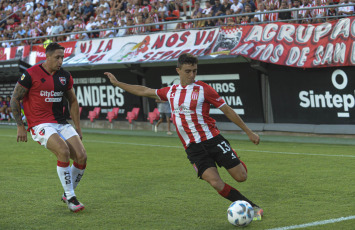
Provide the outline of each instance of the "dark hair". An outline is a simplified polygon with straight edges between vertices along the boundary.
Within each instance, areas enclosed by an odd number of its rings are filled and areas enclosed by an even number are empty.
[[[49,43],[46,48],[46,54],[49,53],[53,52],[58,49],[60,49],[64,50],[66,49],[57,43],[53,42],[51,43]]]
[[[183,64],[188,64],[193,65],[198,64],[198,59],[194,55],[187,53],[183,53],[185,54],[180,55],[178,59],[177,65],[178,69],[179,67],[180,69]]]

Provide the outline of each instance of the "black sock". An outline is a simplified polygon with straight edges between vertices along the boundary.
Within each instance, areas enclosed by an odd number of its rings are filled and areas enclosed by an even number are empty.
[[[237,190],[229,185],[227,184],[226,183],[222,191],[219,192],[220,195],[229,200],[233,202],[238,200],[242,200],[246,201],[253,207],[260,207],[258,206],[243,195]]]

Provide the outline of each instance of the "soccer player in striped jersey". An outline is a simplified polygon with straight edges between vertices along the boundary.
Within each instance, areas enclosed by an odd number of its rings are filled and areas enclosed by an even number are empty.
[[[220,133],[217,127],[214,119],[209,116],[210,103],[221,110],[229,119],[243,130],[254,144],[259,144],[259,136],[250,130],[240,117],[225,102],[212,87],[201,81],[196,81],[198,59],[194,56],[190,54],[182,54],[178,59],[176,70],[180,77],[180,83],[160,89],[153,89],[138,85],[131,85],[118,81],[114,75],[108,72],[104,73],[110,80],[113,85],[121,88],[126,91],[135,95],[149,97],[165,101],[169,101],[171,107],[173,120],[178,135],[185,149],[188,158],[195,169],[199,177],[207,182],[223,197],[231,201],[244,200],[250,203],[253,207],[255,211],[254,220],[261,220],[264,211],[257,205],[243,195],[236,189],[224,182],[218,173],[217,166],[226,168],[229,174],[238,182],[244,182],[247,178],[247,167],[239,158],[226,139]]]
[[[13,114],[17,124],[17,142],[27,142],[27,133],[22,119],[20,102],[23,98],[24,111],[28,122],[28,127],[27,131],[30,131],[33,140],[36,141],[55,154],[57,158],[57,172],[65,193],[62,196],[62,201],[66,203],[69,209],[75,213],[84,209],[84,205],[77,200],[74,190],[80,181],[84,173],[86,166],[87,155],[81,139],[82,135],[80,125],[79,106],[73,88],[73,79],[70,73],[61,68],[64,56],[64,48],[57,43],[50,43],[46,49],[46,61],[42,64],[36,65],[26,70],[24,74],[20,77],[16,85],[10,102]],[[67,100],[70,108],[70,114],[75,125],[75,130],[66,120],[63,113],[63,104],[64,96]],[[71,167],[69,167],[71,157],[74,161]]]

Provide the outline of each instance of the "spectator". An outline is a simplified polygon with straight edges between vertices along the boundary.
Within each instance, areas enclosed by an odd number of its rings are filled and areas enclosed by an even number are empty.
[[[112,21],[108,21],[107,23],[107,27],[108,29],[106,34],[106,38],[107,37],[113,38],[116,34],[116,29],[115,31],[113,23]]]
[[[40,3],[37,3],[36,6],[36,10],[35,8],[34,12],[42,13],[44,10],[44,9]]]
[[[93,5],[92,5],[90,0],[86,0],[85,3],[85,4],[82,8],[83,18],[85,22],[86,22],[90,20],[91,16],[93,16],[95,12],[94,9]]]
[[[194,5],[194,10],[192,12],[191,16],[192,18],[196,18],[197,14],[200,13],[202,14],[203,10],[200,6],[200,2],[196,1]]]
[[[328,8],[326,14],[327,17],[328,15],[327,21],[335,20],[337,18],[334,16],[337,16],[337,12],[335,8],[336,7],[330,7],[332,8]],[[332,1],[333,0],[328,0],[327,3],[328,6],[330,6],[334,4]]]
[[[12,41],[11,43],[6,40],[10,39],[6,36],[5,36],[1,38],[2,40],[1,46],[4,48],[9,48],[13,46],[14,46],[14,44]]]
[[[125,29],[126,25],[126,21],[123,19],[121,19],[120,23],[120,27],[117,34],[116,35],[117,37],[121,37],[126,35],[127,33],[127,29]]]
[[[251,12],[255,12],[256,8],[256,6],[254,2],[254,0],[246,0],[246,4],[245,3],[244,8],[245,10],[245,5],[246,5],[249,4],[251,8]],[[276,0],[277,3],[279,0]]]
[[[218,15],[226,15],[226,11],[231,9],[231,5],[229,1],[230,0],[223,0],[221,10],[220,8],[221,13]]]
[[[211,13],[210,13],[206,15],[207,18],[205,23],[205,27],[214,27],[215,25],[215,23],[213,19],[211,19],[212,15]]]
[[[187,21],[180,23],[179,22],[176,28],[177,29],[184,29],[184,30],[188,29],[193,28],[193,23],[189,21],[185,22]],[[191,18],[190,16],[186,16],[186,20],[192,19]]]
[[[165,5],[164,0],[159,0],[159,2],[158,15],[160,19],[165,19],[168,15],[168,10],[166,6]]]
[[[143,5],[142,3],[141,11],[145,11],[143,10],[147,9],[149,14],[150,11],[151,13],[152,7],[151,5],[150,5],[148,0],[143,0]],[[173,2],[174,4],[174,0],[170,0],[169,2]]]
[[[266,16],[266,14],[255,14],[254,18],[254,22],[262,22],[267,21]],[[259,9],[255,12],[262,13],[260,12],[265,12],[265,8],[264,4],[258,4]]]
[[[202,12],[203,14],[208,15],[210,14],[212,10],[212,6],[210,1],[208,0],[205,2],[205,7]],[[212,13],[211,16],[212,18]]]
[[[338,17],[341,18],[348,16],[351,16],[354,12],[354,6],[342,6],[338,8],[338,12],[337,14],[343,17]],[[340,5],[349,4],[349,0],[340,0]]]
[[[269,13],[265,15],[267,21],[272,22],[277,21],[279,16],[279,13],[277,12],[273,12],[274,10],[274,6],[272,3],[271,5],[267,5],[266,7],[266,11],[270,12]]]
[[[304,23],[308,24],[312,22],[313,14],[312,16],[312,12],[314,11],[307,8],[312,7],[312,3],[311,5],[310,0],[303,0],[303,5],[299,7],[304,9],[301,11],[302,17],[302,23]]]
[[[94,16],[91,16],[88,23],[87,22],[85,29],[87,30],[85,31],[90,31],[98,29],[99,25],[95,20]]]
[[[219,14],[221,14],[222,5],[220,4],[220,0],[215,0],[215,5],[213,5],[212,10],[212,16],[219,16]]]
[[[52,35],[53,25],[52,21],[48,21],[47,23],[46,34],[48,35]],[[32,35],[32,32],[31,33]]]
[[[287,20],[291,19],[291,12],[289,11],[285,12],[279,12],[279,19],[282,20]],[[283,0],[281,3],[280,10],[285,10],[289,8],[287,4],[287,1]]]
[[[6,115],[5,112],[7,107],[6,100],[5,102],[4,97],[0,96],[0,120],[2,120],[6,119]]]
[[[292,19],[301,19],[302,17],[301,11],[292,11],[291,14]],[[295,9],[300,8],[300,0],[294,0],[293,4],[293,8],[291,9]],[[299,23],[301,22],[298,20],[292,22]]]
[[[75,20],[71,19],[69,20],[68,21],[68,22],[64,24],[64,31],[65,33],[69,33],[73,31],[74,29],[74,21]]]
[[[201,28],[205,27],[205,20],[201,20],[197,21],[194,21],[194,28]],[[198,19],[202,18],[202,12],[197,12],[197,14],[195,18]]]
[[[320,9],[314,9],[312,13],[314,19],[313,22],[316,23],[320,23],[325,21],[324,17],[326,16],[326,9],[322,8]],[[325,6],[323,5],[321,0],[315,0],[316,3],[315,6]]]
[[[32,1],[30,0],[24,0],[24,4],[25,3],[23,8],[22,9],[22,13],[25,14],[27,12],[31,15],[33,12],[34,5]]]
[[[232,7],[230,7],[234,14],[239,14],[243,12],[243,4],[238,0],[233,0],[233,4],[230,6]]]

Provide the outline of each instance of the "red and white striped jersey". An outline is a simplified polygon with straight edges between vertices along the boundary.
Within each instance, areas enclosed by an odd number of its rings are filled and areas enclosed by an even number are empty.
[[[266,16],[265,16],[267,21],[277,21],[278,19],[279,13],[276,12],[272,13],[266,14]]]
[[[210,85],[200,81],[195,81],[195,82],[184,87],[180,85],[175,85],[156,90],[156,93],[159,98],[164,101],[169,101],[171,108],[173,121],[180,139],[185,149],[188,147],[189,143],[198,143],[212,138],[219,134],[220,132],[216,126],[216,121],[209,116],[210,106],[212,104],[217,108],[219,108],[226,104],[224,100],[219,95]]]

